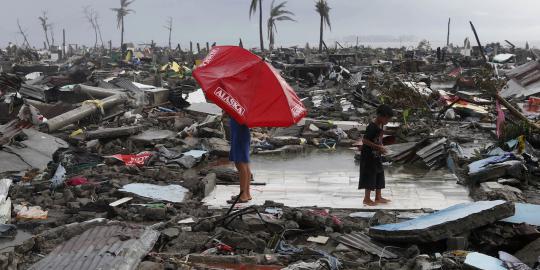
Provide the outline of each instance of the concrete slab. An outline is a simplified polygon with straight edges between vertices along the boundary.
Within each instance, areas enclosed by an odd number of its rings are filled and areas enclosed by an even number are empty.
[[[467,188],[457,184],[457,177],[445,170],[436,170],[432,171],[405,166],[392,166],[386,168],[386,188],[382,194],[392,200],[392,203],[373,207],[364,206],[362,202],[363,196],[363,190],[358,190],[359,167],[354,160],[354,151],[345,150],[339,151],[314,150],[306,153],[291,155],[252,156],[252,169],[254,176],[254,181],[267,184],[263,186],[252,186],[252,200],[251,204],[262,205],[267,199],[282,203],[292,207],[308,207],[312,206],[349,209],[401,209],[406,210],[428,208],[439,210],[459,203],[470,202]],[[232,185],[218,185],[214,191],[203,200],[206,204],[215,208],[228,208],[226,201],[233,195],[237,195],[240,187]]]
[[[387,224],[369,228],[369,235],[376,239],[388,241],[403,242],[434,242],[486,225],[493,223],[501,219],[514,215],[515,210],[513,203],[500,200],[496,201],[483,201],[468,203],[458,204],[435,213],[407,221],[393,224]]]
[[[515,203],[515,214],[508,218],[501,220],[504,222],[514,223],[517,224],[524,223],[535,226],[540,226],[540,215],[537,213],[540,213],[540,205],[520,203]]]

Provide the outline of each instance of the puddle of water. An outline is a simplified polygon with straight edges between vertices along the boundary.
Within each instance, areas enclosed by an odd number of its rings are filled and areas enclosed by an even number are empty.
[[[355,209],[363,208],[362,200],[364,191],[358,190],[359,172],[359,166],[354,159],[354,151],[348,150],[329,151],[316,149],[300,154],[253,156],[251,165],[255,181],[267,183],[265,186],[256,186],[252,187],[253,204],[263,204],[265,200],[280,202],[292,207],[314,206],[334,208]],[[457,177],[446,169],[430,170],[410,165],[392,165],[385,168],[386,187],[382,194],[392,200],[392,204],[376,206],[377,208],[394,209],[418,209],[423,208],[442,209],[455,204],[470,201],[467,188],[457,184]],[[203,200],[212,207],[227,207],[226,201],[230,196],[238,193],[238,186],[222,186],[218,185],[213,193]]]

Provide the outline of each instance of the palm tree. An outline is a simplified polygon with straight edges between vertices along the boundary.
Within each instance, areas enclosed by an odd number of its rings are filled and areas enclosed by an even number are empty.
[[[257,6],[259,6],[259,26],[260,38],[260,42],[261,52],[264,51],[263,29],[262,22],[263,18],[262,11],[262,0],[251,0],[251,3],[249,13],[250,18],[251,20],[251,16],[256,13],[257,9]]]
[[[325,24],[331,29],[331,25],[329,17],[330,8],[326,0],[318,0],[316,3],[316,11],[319,13],[320,17],[320,35],[319,52],[322,52],[323,40],[323,36],[324,28],[323,28]]]
[[[111,8],[111,10],[115,11],[117,15],[117,27],[122,30],[121,31],[121,42],[122,58],[124,54],[124,46],[123,48],[124,40],[124,17],[134,12],[134,10],[130,9],[128,9],[128,6],[134,2],[136,0],[120,0],[120,8]]]
[[[275,0],[273,0],[271,5],[270,16],[267,25],[268,29],[269,47],[270,51],[272,51],[274,45],[275,39],[275,35],[277,32],[276,21],[297,21],[288,15],[294,16],[294,13],[291,12],[284,9],[287,2],[286,1],[281,3],[274,7]]]
[[[47,12],[46,11],[42,11],[42,16],[38,17],[41,23],[41,25],[45,34],[46,40],[47,49],[48,48],[50,48],[50,46],[48,34],[48,30],[50,26],[50,25],[48,22]]]

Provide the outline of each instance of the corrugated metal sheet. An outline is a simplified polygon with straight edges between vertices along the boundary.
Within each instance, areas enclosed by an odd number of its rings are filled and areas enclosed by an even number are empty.
[[[370,237],[362,233],[353,233],[339,236],[337,240],[341,243],[348,246],[361,250],[365,251],[371,254],[384,258],[391,259],[397,258],[399,256],[389,251],[377,243],[373,241]]]
[[[111,269],[126,270],[135,269],[146,254],[150,252],[159,236],[159,232],[149,228],[125,225],[112,225],[108,226],[100,226],[94,227],[56,247],[53,251],[40,261],[33,265],[30,269],[38,270],[39,269],[70,270],[74,269],[79,270]]]
[[[421,149],[416,153],[424,162],[427,166],[432,167],[437,164],[437,162],[441,160],[442,158],[446,156],[447,151],[446,153],[445,145],[447,142],[447,138],[443,138]]]
[[[505,98],[514,97],[519,97],[524,96],[526,97],[540,93],[540,63],[537,61],[531,61],[507,72],[506,74],[510,79],[506,86],[501,90],[501,96]]]

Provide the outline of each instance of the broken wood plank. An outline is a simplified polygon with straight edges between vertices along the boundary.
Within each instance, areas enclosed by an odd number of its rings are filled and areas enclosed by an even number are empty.
[[[129,201],[133,199],[133,197],[125,197],[121,199],[120,199],[109,204],[109,206],[114,207],[118,206]]]
[[[540,125],[537,124],[532,122],[525,116],[514,107],[505,99],[498,94],[495,95],[495,96],[498,101],[505,107],[515,116],[521,120],[529,124],[529,125],[537,130],[540,130]]]

